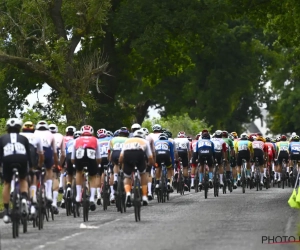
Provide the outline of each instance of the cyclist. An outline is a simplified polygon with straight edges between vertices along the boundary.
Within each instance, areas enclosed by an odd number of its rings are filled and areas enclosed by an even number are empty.
[[[40,138],[42,143],[44,154],[44,164],[46,169],[45,180],[45,184],[44,182],[46,193],[46,198],[50,204],[51,202],[52,204],[52,183],[53,173],[52,169],[53,165],[58,166],[58,155],[56,149],[56,144],[54,136],[49,130],[49,126],[48,126],[47,122],[42,120],[37,123],[35,132],[34,132],[36,136]]]
[[[27,202],[28,196],[28,183],[26,178],[28,173],[27,167],[28,163],[31,170],[32,166],[30,147],[29,142],[26,137],[19,134],[20,130],[22,126],[22,121],[17,118],[11,118],[6,122],[6,126],[7,134],[1,136],[0,141],[0,158],[3,165],[3,176],[4,184],[3,188],[2,197],[4,205],[4,215],[3,220],[6,224],[10,222],[9,205],[11,184],[13,175],[13,171],[12,164],[19,164],[18,170],[19,176],[20,190],[22,199],[21,202],[21,210],[23,217],[27,216],[28,212]]]
[[[250,170],[251,168],[250,163],[250,159],[254,158],[253,157],[253,150],[252,143],[249,139],[246,133],[242,133],[241,136],[240,140],[236,142],[234,149],[236,154],[237,154],[237,173],[238,183],[240,183],[241,173],[242,160],[245,159],[247,163],[246,172],[247,178],[250,179]]]
[[[74,138],[74,134],[76,130],[77,129],[73,126],[68,126],[65,130],[66,134],[63,138],[64,143],[65,147],[65,150],[67,150],[67,145],[68,141],[73,140]],[[63,193],[64,191],[64,186],[65,182],[64,178],[65,174],[61,174],[60,176],[59,187],[59,193]],[[66,162],[66,157],[65,160],[61,165],[62,168],[64,166]],[[61,203],[63,206],[63,199]]]
[[[230,137],[229,139],[229,133],[226,131],[222,131],[222,139],[225,141],[226,145],[226,153],[227,159],[231,159],[234,163],[235,159],[234,143],[233,141]],[[232,173],[234,180],[235,184],[236,176],[236,168],[235,164],[233,164],[232,169]],[[229,172],[230,174],[230,166],[228,160],[226,163],[226,172]],[[233,188],[236,189],[237,187],[237,185],[233,185]]]
[[[37,168],[38,166],[42,166],[44,159],[43,149],[41,141],[34,133],[35,129],[34,124],[30,121],[28,121],[23,124],[22,130],[23,131],[19,134],[24,136],[29,140],[30,146],[31,160],[33,168]],[[37,202],[36,196],[37,184],[37,180],[35,175],[31,175],[31,179],[30,180],[31,184],[29,189],[30,193],[30,197],[32,202],[32,206],[30,208],[30,215],[34,217],[35,211],[35,206]]]
[[[89,177],[90,195],[90,210],[93,211],[96,209],[95,200],[94,202],[96,190],[96,175],[98,171],[98,166],[101,162],[101,157],[99,143],[96,137],[93,136],[94,130],[90,125],[83,125],[80,130],[82,135],[75,140],[73,148],[71,157],[71,161],[74,165],[75,162],[76,172],[76,201],[78,204],[81,200],[81,194],[83,179],[83,174],[82,172],[84,167],[87,166],[88,170]]]
[[[53,166],[53,171],[55,175],[58,175],[60,172],[60,177],[63,178],[63,174],[62,169],[61,167],[65,159],[66,152],[65,151],[64,136],[60,133],[58,132],[58,128],[56,124],[50,124],[49,126],[49,130],[54,136],[54,137],[56,144],[56,148],[57,154],[59,158],[59,163],[58,168],[55,168],[55,166]],[[54,214],[58,214],[57,201],[59,186],[59,182],[57,178],[53,178],[53,200],[52,204],[53,212]]]
[[[99,178],[97,178],[97,205],[101,205],[101,185],[102,181],[104,184],[104,176],[102,176],[104,172],[104,165],[108,165],[108,154],[109,144],[111,139],[112,138],[107,135],[107,130],[103,128],[97,131],[97,135],[100,148],[101,160],[101,166],[102,167],[98,168],[98,172]]]
[[[147,162],[147,167],[146,171],[148,175],[148,200],[152,200],[152,179],[154,175],[152,168],[153,166],[148,164]],[[141,128],[141,129],[144,133],[147,141],[149,142],[152,153],[152,155],[155,163],[155,151],[154,142],[152,138],[152,137],[149,136],[149,132],[147,128]]]
[[[117,136],[116,136],[110,140],[109,149],[109,153],[108,160],[113,163],[113,169],[110,170],[113,174],[113,178],[110,178],[109,182],[111,191],[110,201],[113,203],[115,202],[115,198],[114,193],[116,189],[117,191],[117,184],[119,169],[119,158],[124,142],[128,139],[129,133],[128,129],[126,127],[122,127],[117,131]]]
[[[132,185],[131,176],[135,166],[136,166],[140,174],[141,179],[142,193],[142,197],[143,205],[148,205],[147,190],[147,184],[146,165],[146,160],[145,156],[147,156],[149,165],[154,165],[153,157],[151,151],[149,143],[145,138],[145,133],[141,130],[135,130],[133,138],[128,138],[124,143],[122,150],[120,154],[119,162],[123,165],[124,175],[124,187],[126,194],[126,206],[131,207],[131,191]]]
[[[212,188],[212,184],[213,172],[212,174],[213,167],[214,147],[214,143],[210,140],[211,138],[209,133],[208,130],[203,130],[196,145],[196,156],[200,165],[200,176],[199,180],[200,190],[202,186],[204,165],[206,159],[209,169],[209,178],[210,188]]]
[[[188,171],[189,163],[191,158],[190,143],[184,131],[179,131],[181,132],[178,132],[177,138],[174,138],[175,147],[178,154],[178,156],[177,161],[180,157],[182,162],[183,167],[184,185],[185,192],[189,190],[188,175]]]
[[[258,159],[260,170],[260,182],[261,186],[263,186],[264,168],[265,160],[267,160],[268,156],[268,147],[269,146],[265,145],[265,140],[262,136],[258,135],[256,138],[256,140],[252,142],[253,152],[253,157],[254,161],[257,157]]]
[[[131,131],[129,135],[129,138],[133,137],[133,133],[137,130],[141,129],[141,128],[140,124],[136,123],[134,123],[131,127]]]
[[[66,191],[64,194],[64,196],[61,202],[61,207],[64,208],[65,208],[65,199],[66,197],[70,198],[71,194],[71,187],[73,179],[73,177],[75,173],[75,169],[71,161],[71,156],[73,151],[75,140],[81,135],[81,131],[75,131],[74,133],[72,132],[69,133],[73,133],[73,139],[69,139],[66,144],[65,147],[66,154],[66,158],[65,163],[66,161],[65,167],[66,165],[67,180]]]
[[[158,140],[159,135],[162,133],[162,129],[161,125],[157,124],[155,124],[154,126],[153,124],[152,130],[153,132],[149,134],[150,138],[151,136],[154,142],[157,140]]]
[[[190,150],[192,153],[192,157],[190,161],[191,165],[191,189],[194,189],[194,183],[195,173],[197,165],[196,149],[197,141],[199,140],[200,134],[198,134],[194,137],[196,138],[190,143]]]
[[[156,189],[159,189],[160,185],[159,185],[161,177],[161,163],[164,162],[167,169],[167,187],[169,191],[173,191],[170,182],[171,182],[172,174],[172,167],[174,164],[174,156],[173,143],[168,140],[168,136],[166,134],[162,133],[158,138],[158,140],[154,142],[156,159],[155,168],[156,166]]]
[[[268,153],[268,157],[267,157],[268,159],[267,164],[266,164],[269,169],[269,172],[270,174],[272,170],[273,172],[272,165],[273,164],[275,157],[276,153],[274,145],[272,142],[272,139],[270,137],[266,137],[265,140],[266,140],[265,144],[267,148]],[[264,175],[266,178],[266,167],[264,171]]]
[[[223,158],[225,161],[226,159],[226,171],[231,171],[227,169],[228,165],[229,166],[227,163],[227,146],[226,142],[222,139],[222,131],[220,130],[216,130],[214,134],[215,134],[215,137],[211,139],[214,145],[214,153],[215,159],[217,163],[219,166],[220,186],[221,187],[223,187],[224,183],[223,182],[223,176],[224,170],[222,162]]]
[[[289,156],[289,141],[288,143],[287,138],[285,135],[281,135],[280,140],[277,144],[277,169],[278,177],[277,182],[281,182],[281,171],[283,159],[285,159],[286,164],[288,164]]]
[[[298,135],[294,135],[293,137],[292,135],[291,141],[289,145],[289,148],[291,164],[290,167],[293,167],[292,162],[292,161],[296,161],[297,163],[297,172],[298,170],[298,163],[300,160],[300,140],[299,142],[300,137]],[[291,170],[290,175],[292,175],[292,171]]]

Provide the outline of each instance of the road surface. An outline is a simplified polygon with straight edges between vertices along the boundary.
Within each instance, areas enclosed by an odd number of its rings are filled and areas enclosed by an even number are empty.
[[[261,191],[247,190],[243,195],[240,188],[229,194],[220,194],[218,198],[213,198],[213,190],[209,191],[209,196],[206,201],[202,192],[196,194],[193,192],[187,193],[183,196],[173,193],[169,202],[159,205],[156,200],[150,202],[149,207],[143,207],[141,213],[141,222],[137,223],[134,220],[133,208],[129,208],[126,214],[121,214],[117,212],[115,207],[110,206],[106,212],[99,205],[96,211],[90,213],[90,222],[84,223],[82,218],[67,217],[64,211],[60,209],[60,214],[55,217],[55,221],[45,222],[44,229],[40,231],[30,225],[27,234],[20,233],[19,239],[12,239],[11,230],[11,224],[5,225],[1,220],[0,224],[1,236],[1,249],[20,249],[24,250],[31,249],[55,249],[59,250],[68,249],[127,249],[171,250],[216,249],[229,250],[236,249],[242,250],[259,249],[296,249],[300,243],[280,244],[265,244],[269,241],[271,243],[273,238],[279,242],[283,236],[299,238],[297,233],[298,211],[292,209],[288,206],[287,201],[291,193],[291,188],[284,189],[273,188]]]

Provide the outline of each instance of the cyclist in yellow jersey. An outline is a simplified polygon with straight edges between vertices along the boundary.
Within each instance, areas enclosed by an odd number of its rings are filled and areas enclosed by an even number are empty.
[[[254,158],[253,157],[253,150],[252,143],[249,139],[246,133],[243,133],[240,140],[236,142],[234,148],[235,152],[238,156],[237,157],[237,167],[238,165],[237,171],[238,179],[238,183],[240,183],[241,173],[242,160],[245,159],[247,163],[247,178],[251,179],[250,178],[250,159]]]
[[[280,182],[281,180],[281,170],[283,159],[285,159],[286,164],[288,164],[289,156],[289,141],[288,143],[287,138],[285,135],[281,135],[279,143],[278,141],[276,146],[277,150],[277,162],[276,169],[277,167],[278,178],[277,182]]]

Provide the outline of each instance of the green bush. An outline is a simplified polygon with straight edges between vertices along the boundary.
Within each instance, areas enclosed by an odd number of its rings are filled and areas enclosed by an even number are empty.
[[[211,126],[209,127],[207,123],[203,120],[196,119],[192,120],[186,112],[185,114],[178,116],[168,116],[165,118],[157,118],[149,119],[145,120],[142,124],[142,127],[145,127],[150,131],[148,132],[152,132],[152,126],[155,124],[160,124],[162,127],[167,129],[172,132],[174,138],[175,137],[176,137],[179,131],[185,131],[186,134],[191,136],[192,137],[193,137],[204,129],[207,129],[209,132],[212,128]]]

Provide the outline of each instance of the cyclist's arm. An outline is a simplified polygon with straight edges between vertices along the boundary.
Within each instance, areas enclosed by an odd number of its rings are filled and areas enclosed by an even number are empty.
[[[148,161],[151,166],[153,166],[155,162],[154,161],[153,155],[152,154],[150,145],[148,141],[146,141],[146,143],[145,152],[148,158]]]
[[[73,148],[71,156],[71,161],[73,165],[75,162],[75,155],[76,151],[75,153],[76,149],[76,141],[75,143],[74,141]]]
[[[248,144],[249,152],[250,150],[251,159],[253,159],[254,154],[253,145],[252,147],[252,142],[249,141]]]
[[[58,157],[56,147],[56,142],[54,137],[53,136],[51,145],[53,150],[53,155],[54,163],[57,168],[58,164]]]
[[[62,166],[66,156],[65,145],[64,140],[62,140],[60,147],[61,152],[60,161],[60,165]]]
[[[172,163],[172,166],[176,165],[175,164],[175,157],[174,152],[173,143],[169,142],[170,148],[170,155]]]
[[[119,163],[122,164],[123,164],[124,152],[124,144],[120,154],[119,159]]]
[[[26,138],[25,142],[25,146],[28,162],[30,170],[32,167],[32,163],[30,149],[29,140],[25,137]]]
[[[222,151],[223,159],[227,160],[227,153],[226,155],[227,149],[226,144],[224,141],[222,144]]]
[[[99,141],[97,140],[96,155],[96,160],[98,165],[101,164],[101,158],[102,160],[101,153],[101,145]]]

